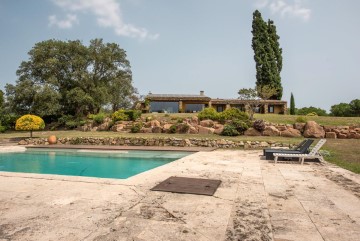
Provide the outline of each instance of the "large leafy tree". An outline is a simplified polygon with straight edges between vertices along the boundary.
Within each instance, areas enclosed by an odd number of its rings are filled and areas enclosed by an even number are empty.
[[[257,10],[253,13],[252,32],[253,36],[252,41],[252,47],[254,51],[254,58],[256,65],[256,84],[257,88],[261,88],[263,86],[269,86],[272,88],[276,89],[276,94],[270,98],[272,99],[281,99],[283,90],[281,83],[280,73],[282,69],[282,50],[279,44],[279,36],[277,35],[276,28],[273,21],[269,20],[267,24],[263,19],[260,12]]]
[[[132,74],[130,64],[127,58],[126,53],[117,43],[105,43],[100,39],[95,39],[90,41],[89,47],[84,45],[78,40],[72,41],[49,40],[37,43],[29,52],[29,60],[22,62],[17,72],[18,78],[16,85],[6,85],[6,92],[9,103],[13,108],[13,110],[20,114],[31,113],[43,116],[59,116],[64,114],[80,116],[90,113],[98,113],[101,107],[108,105],[117,105],[136,93],[136,89],[132,85]]]

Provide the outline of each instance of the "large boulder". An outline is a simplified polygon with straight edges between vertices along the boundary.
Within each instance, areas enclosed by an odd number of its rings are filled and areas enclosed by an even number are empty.
[[[267,136],[278,136],[280,135],[280,131],[274,126],[266,126],[263,132],[262,131],[262,135]]]
[[[325,132],[323,128],[318,124],[314,121],[308,121],[305,126],[304,133],[303,132],[304,137],[309,138],[324,138],[325,136]]]
[[[299,130],[301,132],[303,132],[304,131],[305,123],[295,123],[293,126],[293,128]]]
[[[189,130],[189,134],[198,134],[198,129],[195,127],[194,126],[190,126]]]
[[[173,124],[164,124],[163,127],[163,132],[167,133],[172,125]]]
[[[205,127],[213,127],[214,126],[214,122],[211,120],[204,120],[200,121],[200,126]]]
[[[194,125],[198,125],[199,121],[198,117],[196,116],[192,116],[191,119],[191,124]]]
[[[244,135],[249,136],[261,136],[261,132],[260,132],[254,128],[250,128],[244,132]]]
[[[205,127],[201,126],[199,126],[198,133],[201,134],[213,134],[215,130],[214,128]]]
[[[160,127],[161,125],[159,121],[157,120],[154,120],[150,121],[150,126],[153,127]]]
[[[285,129],[286,130],[280,132],[280,135],[284,137],[301,137],[301,132],[299,130],[292,128],[289,128]]]
[[[124,124],[115,124],[117,125],[113,125],[111,129],[112,131],[117,132],[123,131],[125,126]]]

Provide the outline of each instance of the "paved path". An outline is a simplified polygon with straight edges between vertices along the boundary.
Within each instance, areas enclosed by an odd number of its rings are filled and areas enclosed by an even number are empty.
[[[360,240],[360,176],[330,165],[313,163],[304,165],[280,163],[275,165],[259,158],[260,151],[240,151],[218,150],[211,152],[199,152],[168,164],[125,180],[12,173],[0,172],[0,240],[144,240],[148,241],[171,240],[273,240],[280,241],[299,240],[303,241],[332,240],[340,241]],[[149,188],[170,176],[179,176],[221,179],[222,183],[214,196],[204,196],[150,191]]]

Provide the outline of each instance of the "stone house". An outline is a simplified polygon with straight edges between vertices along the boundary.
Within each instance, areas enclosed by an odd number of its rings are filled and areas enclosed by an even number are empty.
[[[202,110],[207,107],[211,107],[215,108],[219,113],[229,108],[233,107],[238,108],[243,111],[247,108],[247,103],[251,102],[251,100],[229,99],[213,99],[205,95],[203,90],[198,95],[166,94],[154,94],[150,93],[145,97],[145,101],[141,102],[137,107],[145,113],[157,112],[160,113],[187,113],[198,112]],[[258,113],[265,113],[282,114],[286,113],[287,107],[287,102],[280,100],[260,100],[260,107],[255,111]]]

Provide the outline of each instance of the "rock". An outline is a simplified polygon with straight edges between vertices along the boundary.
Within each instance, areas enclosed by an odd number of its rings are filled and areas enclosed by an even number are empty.
[[[25,140],[20,140],[18,143],[18,145],[28,145],[28,142]]]
[[[188,139],[184,139],[184,146],[192,146],[191,141]]]
[[[217,128],[215,128],[214,134],[218,134],[219,136],[223,131],[224,127],[222,124],[221,127]]]
[[[205,127],[213,127],[214,126],[214,122],[211,120],[204,120],[200,121],[200,126]]]
[[[116,124],[118,125],[114,125],[111,129],[112,131],[117,132],[123,131],[125,126],[124,124]]]
[[[276,127],[272,126],[266,126],[264,132],[263,130],[262,135],[267,136],[279,136],[280,134],[280,132]]]
[[[293,128],[299,130],[301,132],[303,132],[304,131],[305,123],[295,123],[293,126]]]
[[[161,125],[159,121],[157,120],[153,120],[150,122],[150,126],[153,127],[160,127]]]
[[[103,123],[97,127],[97,131],[108,131],[110,128],[110,122],[105,122]]]
[[[250,128],[244,132],[244,135],[249,136],[261,136],[261,132],[260,132],[254,128]]]
[[[192,116],[191,119],[191,123],[194,125],[198,125],[199,121],[197,116]]]
[[[172,125],[173,124],[164,124],[163,128],[163,132],[168,132],[168,131]]]
[[[326,125],[322,128],[324,128],[325,132],[333,132],[334,129],[336,129],[336,126],[332,126]]]
[[[325,136],[325,132],[323,128],[314,121],[308,121],[305,126],[304,133],[303,132],[304,137],[309,138],[324,138]]]
[[[198,134],[198,129],[196,127],[192,126],[190,126],[189,131],[190,134]]]
[[[338,133],[337,136],[337,138],[342,139],[347,139],[347,135],[346,134]]]
[[[287,137],[301,137],[301,132],[298,130],[293,128],[289,128],[285,130],[280,132],[280,136]]]
[[[214,128],[210,128],[201,126],[199,126],[198,133],[201,134],[213,134],[215,130]]]
[[[259,146],[262,147],[268,147],[269,145],[269,143],[265,142],[260,142]]]
[[[140,129],[140,132],[143,133],[152,133],[152,128],[146,128],[144,127]]]
[[[163,130],[162,129],[160,126],[156,126],[152,128],[152,133],[162,133]]]
[[[336,133],[334,132],[326,132],[325,137],[329,139],[336,139],[337,137]]]
[[[280,131],[285,131],[287,129],[285,125],[279,125],[281,126],[277,126],[277,129]]]

